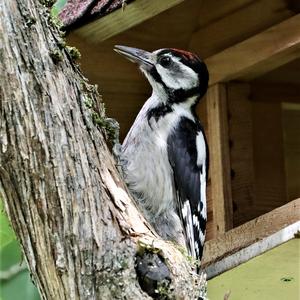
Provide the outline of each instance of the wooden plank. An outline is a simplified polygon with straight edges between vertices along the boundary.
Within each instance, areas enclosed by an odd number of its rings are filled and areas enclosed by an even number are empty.
[[[253,138],[252,103],[250,99],[251,94],[250,85],[246,83],[229,83],[228,88],[227,99],[229,115],[230,117],[228,121],[229,127],[230,148],[231,174],[232,193],[233,205],[233,226],[235,227],[244,223],[252,219],[252,215],[249,212],[253,204],[254,196],[254,169],[253,146]]]
[[[265,84],[269,84],[273,83],[276,87],[277,82],[278,83],[289,85],[294,85],[294,89],[297,84],[298,86],[297,90],[298,89],[299,91],[300,81],[300,75],[299,77],[300,69],[300,60],[299,58],[295,60],[294,60],[289,63],[282,66],[263,75],[256,79],[255,78],[255,82],[257,82]]]
[[[208,13],[213,15],[219,11],[223,13],[210,23],[200,27],[198,31],[194,33],[191,39],[190,46],[191,50],[199,53],[203,57],[207,57],[219,52],[252,36],[294,15],[293,11],[290,11],[287,2],[284,0],[277,0],[235,1],[237,0],[216,5],[216,1],[211,1],[204,3],[203,7],[204,13],[209,9],[214,11]],[[203,16],[202,11],[198,19],[202,20]],[[215,12],[213,5],[218,7]],[[206,21],[206,14],[204,14],[204,21]]]
[[[113,12],[106,16],[99,19],[76,30],[75,29],[75,33],[95,43],[98,43],[105,40],[138,24],[180,3],[184,0],[163,0],[165,1],[157,0],[136,0],[126,6],[125,10],[119,9]]]
[[[272,70],[293,60],[300,56],[300,14],[272,27],[267,30],[252,37],[217,54],[210,57],[206,60],[210,74],[210,86],[218,82],[224,82],[235,79],[252,79],[267,72]]]
[[[276,82],[272,83],[266,82],[251,82],[251,100],[255,102],[257,101],[279,103],[285,102],[296,103],[300,103],[300,84],[293,84]]]
[[[227,256],[220,260],[206,267],[205,270],[208,279],[212,278],[243,263],[259,255],[294,238],[297,233],[300,229],[300,221],[294,223],[255,243],[234,253],[234,254]]]
[[[210,159],[210,167],[211,195],[213,206],[214,237],[232,228],[232,205],[231,190],[230,169],[229,148],[227,111],[226,86],[222,84],[217,84],[210,87],[207,93],[207,115],[209,139]]]
[[[199,19],[198,21],[199,27],[203,27],[220,19],[235,11],[239,10],[243,7],[247,6],[254,0],[236,0],[232,1],[224,0],[213,1],[209,0],[204,0],[201,6],[201,14],[199,15]]]
[[[300,219],[300,198],[296,199],[297,200],[292,201],[287,204],[259,217],[231,230],[216,238],[205,243],[205,246],[203,260],[203,266],[204,268],[220,260],[225,257],[233,254],[253,244],[258,241],[263,239],[294,223],[298,222]]]

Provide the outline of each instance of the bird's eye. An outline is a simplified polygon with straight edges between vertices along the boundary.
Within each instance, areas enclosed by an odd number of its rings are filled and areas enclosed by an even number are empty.
[[[159,60],[159,64],[164,67],[168,67],[171,63],[171,58],[169,56],[165,56],[163,57]]]

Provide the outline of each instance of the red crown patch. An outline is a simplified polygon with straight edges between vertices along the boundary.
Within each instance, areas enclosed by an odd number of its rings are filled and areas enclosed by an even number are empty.
[[[171,48],[172,51],[173,49],[173,51],[178,53],[183,56],[185,56],[183,57],[189,60],[194,60],[199,58],[194,54],[188,51],[178,49],[174,48]]]

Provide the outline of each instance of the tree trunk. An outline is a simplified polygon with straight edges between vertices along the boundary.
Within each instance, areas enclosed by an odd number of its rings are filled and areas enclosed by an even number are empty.
[[[47,8],[36,0],[4,0],[0,4],[0,191],[14,229],[21,242],[24,254],[35,282],[43,299],[152,299],[142,288],[143,281],[136,269],[136,259],[141,265],[146,254],[167,267],[167,283],[159,277],[154,284],[156,299],[193,299],[199,296],[199,278],[193,274],[185,256],[173,244],[162,241],[145,221],[128,195],[125,187],[117,172],[103,135],[109,126],[102,105],[97,109],[98,96],[95,88],[88,84],[73,61],[74,50],[66,47],[58,29],[54,25]]]

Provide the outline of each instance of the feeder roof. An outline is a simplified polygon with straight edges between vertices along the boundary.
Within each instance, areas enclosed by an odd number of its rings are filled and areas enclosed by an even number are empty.
[[[59,17],[63,23],[66,29],[70,29],[74,27],[79,27],[84,24],[100,18],[120,8],[128,3],[132,2],[134,0],[59,0],[55,3],[54,8]]]

